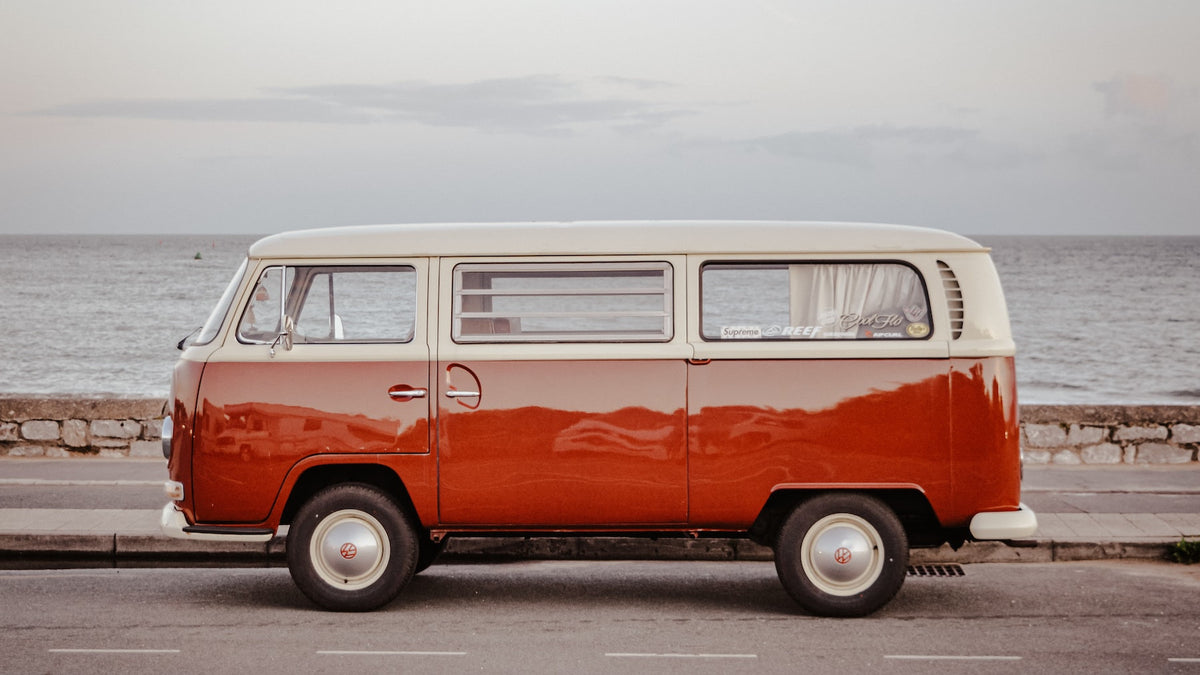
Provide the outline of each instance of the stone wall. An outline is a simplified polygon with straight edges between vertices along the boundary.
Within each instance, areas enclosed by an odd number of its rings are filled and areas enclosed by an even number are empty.
[[[1197,453],[1200,448],[1200,406],[1033,406],[1021,407],[1022,429],[1021,442],[1027,464],[1184,464],[1198,461]],[[0,455],[39,457],[99,456],[104,457],[161,457],[160,438],[164,404],[162,399],[32,398],[0,397]]]
[[[1081,464],[1104,465],[1129,464],[1187,464],[1198,460],[1197,453],[1200,448],[1200,406],[1021,406],[1022,432],[1021,442],[1026,464]]]
[[[160,440],[165,401],[161,399],[116,398],[110,399],[67,397],[33,398],[0,397],[0,455],[35,457],[67,457],[88,456],[111,457],[163,457]]]

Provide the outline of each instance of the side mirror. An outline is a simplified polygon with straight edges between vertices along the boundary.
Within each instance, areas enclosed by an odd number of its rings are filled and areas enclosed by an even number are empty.
[[[269,351],[270,356],[274,357],[276,353],[276,346],[282,345],[285,350],[290,351],[293,347],[293,340],[292,336],[295,330],[294,321],[289,315],[284,317],[283,329],[270,346]]]

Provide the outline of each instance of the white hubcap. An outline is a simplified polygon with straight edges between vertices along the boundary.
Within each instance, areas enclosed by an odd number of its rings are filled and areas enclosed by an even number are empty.
[[[385,529],[377,519],[364,512],[350,509],[332,513],[319,524],[314,532],[310,546],[310,555],[315,571],[326,582],[343,590],[353,590],[369,586],[382,576],[390,557],[390,547]]]
[[[838,596],[851,596],[865,591],[876,581],[882,572],[885,553],[880,535],[874,527],[863,518],[850,514],[841,513],[827,516],[816,522],[806,534],[802,542],[801,561],[807,578],[823,592]]]

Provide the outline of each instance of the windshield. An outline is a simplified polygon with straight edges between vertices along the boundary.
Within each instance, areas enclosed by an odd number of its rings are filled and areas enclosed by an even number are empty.
[[[226,288],[220,299],[197,336],[188,345],[204,345],[210,343],[217,336],[232,303],[233,299],[248,266],[248,259],[244,259],[241,265]]]

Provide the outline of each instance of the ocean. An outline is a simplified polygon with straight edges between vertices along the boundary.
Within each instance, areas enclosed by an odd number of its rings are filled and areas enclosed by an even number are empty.
[[[0,394],[166,396],[178,341],[203,322],[256,236],[0,236],[0,313],[5,319],[0,335]],[[991,247],[1006,295],[1018,349],[1017,366],[1020,401],[1024,403],[1127,404],[1200,404],[1200,237],[1081,237],[981,236],[974,239]]]

